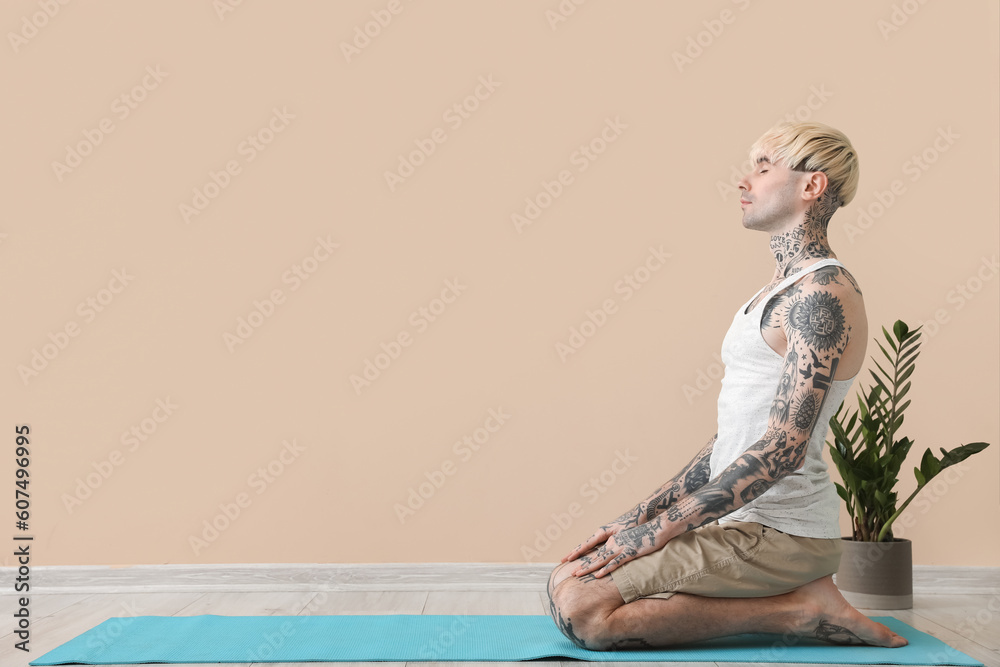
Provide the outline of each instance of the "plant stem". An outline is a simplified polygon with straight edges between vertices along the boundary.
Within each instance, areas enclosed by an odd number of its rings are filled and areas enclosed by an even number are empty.
[[[895,520],[908,505],[915,496],[926,484],[918,485],[917,487],[913,492],[906,500],[888,520],[878,534],[876,541],[882,542],[886,533]]]

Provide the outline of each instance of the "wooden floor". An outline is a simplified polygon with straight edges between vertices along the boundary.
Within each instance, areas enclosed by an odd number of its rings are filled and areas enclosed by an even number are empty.
[[[2,625],[0,639],[0,666],[19,667],[109,618],[150,615],[430,614],[549,614],[544,582],[553,564],[466,565],[462,564],[316,566],[139,566],[132,568],[50,568],[42,574],[33,569],[31,654],[14,649],[12,617],[16,599],[12,591],[0,594]],[[913,609],[901,611],[863,610],[868,616],[893,616],[993,667],[1000,667],[1000,568],[947,569],[946,573],[928,568],[915,574]],[[700,663],[673,663],[677,664],[730,666],[744,663]],[[4,568],[4,581],[13,582],[12,568]],[[569,666],[580,661],[536,661]],[[362,663],[390,667],[403,667],[404,663]],[[618,666],[652,663],[594,663]],[[469,665],[494,665],[498,663],[463,663]],[[318,663],[295,663],[307,667],[313,667]],[[429,665],[434,663],[416,662],[406,664]],[[275,665],[291,663],[253,663]]]

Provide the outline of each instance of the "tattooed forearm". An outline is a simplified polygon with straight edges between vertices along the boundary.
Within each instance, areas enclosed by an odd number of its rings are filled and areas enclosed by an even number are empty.
[[[630,527],[638,524],[642,513],[641,506],[636,506],[636,507],[622,514],[611,522],[612,525],[616,524],[625,527]]]
[[[718,477],[670,508],[665,515],[668,520],[689,530],[706,524],[728,514],[738,507],[755,498],[767,490],[773,482],[767,481],[768,465],[764,457],[759,453],[752,453],[748,451],[722,472]],[[736,502],[737,495],[742,502]]]
[[[685,492],[690,493],[695,491],[703,486],[709,481],[710,475],[710,457],[711,451],[707,456],[703,456],[692,466],[687,471],[684,476],[684,488]]]
[[[718,434],[715,434],[700,452],[673,478],[660,487],[647,500],[642,502],[639,506],[644,515],[644,521],[650,521],[673,505],[687,494],[695,491],[708,481],[710,474],[710,459]]]
[[[673,482],[658,495],[648,502],[645,513],[645,521],[650,521],[654,518],[661,512],[673,504],[679,496],[680,486],[677,482]]]
[[[741,499],[746,503],[748,503],[760,496],[769,489],[771,485],[765,479],[757,479],[741,491]]]

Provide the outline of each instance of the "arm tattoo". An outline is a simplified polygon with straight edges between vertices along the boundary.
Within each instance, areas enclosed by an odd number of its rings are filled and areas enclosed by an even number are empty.
[[[708,481],[710,473],[710,459],[718,434],[715,434],[704,448],[673,478],[660,487],[649,499],[640,505],[640,510],[644,511],[646,521],[650,521],[673,505],[686,495],[695,491]]]
[[[693,466],[686,471],[684,480],[692,479],[700,482],[678,500],[665,506],[665,518],[685,530],[690,530],[718,519],[762,496],[780,479],[795,472],[804,465],[808,446],[850,335],[851,327],[847,324],[841,300],[832,292],[816,286],[836,282],[832,272],[820,276],[804,289],[796,284],[774,302],[788,308],[780,318],[786,324],[787,350],[771,409],[766,433],[712,481]]]
[[[829,285],[831,282],[841,285],[848,283],[858,295],[863,295],[856,281],[852,275],[840,266],[831,265],[816,269],[813,273],[813,284]],[[838,278],[843,278],[845,282],[841,282]]]
[[[622,524],[629,526],[638,524],[638,517],[641,516],[641,508],[637,507],[626,512],[612,521],[611,524]]]
[[[657,518],[651,522],[641,524],[615,534],[615,541],[622,548],[622,552],[606,563],[606,565],[617,564],[623,561],[636,556],[643,543],[648,540],[650,546],[654,546],[658,534],[662,528],[661,519]],[[585,557],[581,559],[588,566],[593,562],[605,562],[611,554],[605,542],[598,549],[593,560]]]
[[[677,500],[680,486],[677,482],[673,483],[650,501],[647,507],[645,516],[647,522],[651,520],[664,510],[673,504]]]
[[[684,477],[684,488],[687,493],[693,492],[705,485],[709,481],[710,473],[710,456],[702,456],[686,473]]]
[[[762,494],[771,485],[762,477],[767,473],[763,457],[757,455],[746,453],[725,469],[718,477],[667,510],[666,516],[669,521],[686,525],[686,531],[704,525],[730,513],[734,509],[749,501],[752,493]],[[743,503],[736,503],[735,499],[738,490]]]

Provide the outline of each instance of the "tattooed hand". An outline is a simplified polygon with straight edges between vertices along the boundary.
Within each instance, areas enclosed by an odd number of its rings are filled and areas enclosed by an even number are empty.
[[[579,576],[598,570],[594,576],[599,578],[612,571],[628,560],[654,552],[666,544],[661,528],[662,517],[658,517],[652,521],[622,531],[612,537],[592,555],[581,558],[581,567],[572,574]]]
[[[589,551],[606,540],[624,530],[638,526],[646,521],[645,517],[640,504],[607,524],[601,526],[585,541],[564,557],[560,562],[566,562],[572,560]]]
[[[632,528],[651,522],[688,494],[707,484],[710,473],[710,459],[718,434],[716,433],[695,457],[672,479],[662,485],[635,507],[609,523],[598,528],[591,537],[579,545],[560,561],[565,562],[576,559],[615,535]]]

